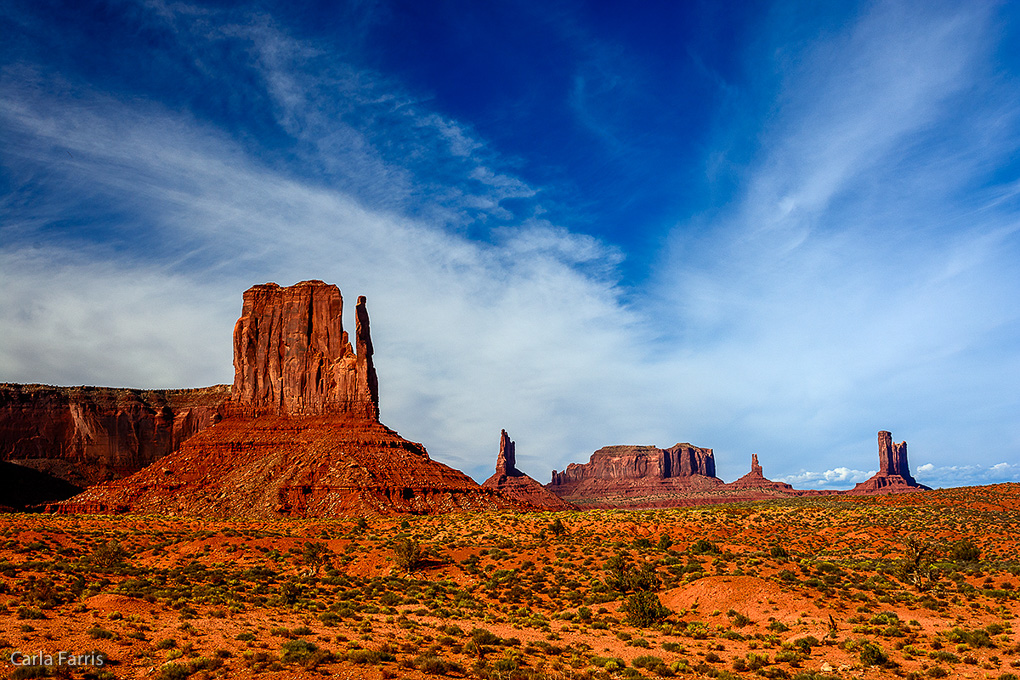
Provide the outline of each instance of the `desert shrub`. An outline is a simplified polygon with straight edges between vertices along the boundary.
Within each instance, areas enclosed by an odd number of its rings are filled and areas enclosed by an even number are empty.
[[[963,539],[954,543],[951,548],[950,555],[953,560],[957,562],[976,562],[980,560],[980,549],[970,540]]]
[[[129,553],[119,542],[113,541],[108,541],[95,546],[91,554],[84,560],[89,567],[97,571],[115,571],[124,567]]]
[[[501,643],[501,639],[493,633],[485,629],[474,629],[471,633],[471,640],[477,645],[498,645]]]
[[[860,647],[859,657],[863,666],[884,666],[888,664],[888,657],[878,645],[868,642],[864,642]]]
[[[561,519],[557,517],[547,528],[547,530],[557,537],[561,536],[566,532],[566,528]]]
[[[317,645],[308,641],[301,639],[295,639],[285,642],[282,646],[281,660],[285,663],[291,663],[293,662],[302,663],[308,660],[311,655],[318,650]]]
[[[193,674],[194,671],[186,664],[172,663],[162,667],[156,676],[156,680],[183,680]]]
[[[627,622],[638,627],[648,627],[668,617],[671,612],[661,604],[657,594],[645,591],[636,593],[628,597],[621,609],[626,615]]]
[[[789,557],[789,554],[787,550],[778,544],[773,544],[770,549],[770,553],[771,557],[776,558],[784,559]]]
[[[45,666],[20,666],[7,677],[13,680],[20,680],[24,679],[52,677],[52,668]]]
[[[966,644],[974,648],[987,647],[994,647],[995,645],[988,634],[987,630],[981,629],[973,631],[967,631],[957,627],[945,633],[946,638],[951,642],[958,644]]]
[[[17,614],[17,618],[21,620],[30,619],[28,620],[44,619],[46,618],[45,614],[38,609],[26,607],[19,607]]]
[[[381,663],[381,656],[379,652],[373,650],[363,649],[357,649],[348,651],[346,657],[348,661],[357,665],[375,665]]]
[[[334,627],[340,624],[342,617],[335,612],[325,612],[319,616],[320,621],[327,626]]]
[[[422,547],[418,541],[411,538],[404,538],[397,541],[394,548],[395,561],[398,567],[408,573],[419,567],[423,559],[424,555]]]
[[[754,622],[750,618],[743,614],[730,610],[733,614],[729,614],[732,618],[732,625],[736,627],[743,627]]]
[[[651,669],[663,664],[662,659],[652,655],[642,655],[637,657],[631,662],[634,667]]]
[[[692,544],[689,549],[692,554],[720,554],[721,552],[719,548],[713,543],[705,539],[700,539]]]
[[[938,666],[934,666],[929,668],[927,672],[927,676],[934,678],[943,678],[948,676],[949,672],[945,669]]]
[[[427,674],[434,675],[447,675],[454,672],[460,673],[464,671],[458,664],[444,660],[434,653],[425,653],[415,658],[413,665],[416,668]]]
[[[94,626],[86,631],[89,636],[94,639],[112,639],[115,635],[114,633],[99,626]]]

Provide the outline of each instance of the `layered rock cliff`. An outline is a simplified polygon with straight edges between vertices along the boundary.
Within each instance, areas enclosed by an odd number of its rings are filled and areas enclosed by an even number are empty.
[[[30,468],[69,485],[84,487],[131,474],[176,450],[186,440],[221,419],[223,405],[231,393],[228,385],[197,389],[167,390],[144,390],[96,387],[58,387],[43,385],[0,384],[0,460]]]
[[[910,475],[907,457],[907,442],[894,443],[890,431],[879,431],[878,436],[879,457],[880,469],[874,476],[858,484],[846,493],[850,495],[866,495],[900,493],[924,490],[931,488],[920,484]]]
[[[516,468],[515,445],[505,430],[501,430],[500,444],[495,473],[482,484],[483,487],[497,490],[502,495],[513,500],[532,506],[537,510],[566,510],[573,509],[572,505],[549,491],[537,481]]]
[[[460,472],[431,459],[422,445],[408,441],[378,422],[378,391],[365,297],[357,299],[355,353],[341,324],[342,298],[338,287],[318,281],[308,281],[284,288],[270,283],[246,290],[234,335],[235,385],[222,422],[187,441],[179,451],[126,479],[98,486],[50,509],[63,513],[160,512],[196,516],[258,518],[400,513],[437,513],[459,510],[532,509],[491,489],[483,488]]]
[[[582,464],[572,463],[562,472],[553,471],[551,483],[545,487],[558,496],[578,506],[624,506],[681,504],[679,500],[723,486],[723,482],[715,476],[714,451],[682,442],[666,450],[650,446],[612,446],[604,447],[593,453],[588,463]],[[672,504],[669,499],[679,501]]]

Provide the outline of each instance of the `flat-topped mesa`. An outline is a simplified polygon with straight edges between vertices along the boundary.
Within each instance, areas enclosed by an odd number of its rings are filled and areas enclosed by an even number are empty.
[[[930,488],[920,484],[911,476],[907,459],[907,442],[893,443],[891,431],[878,431],[878,439],[880,470],[872,477],[856,485],[848,494],[855,495],[885,494],[929,490]]]
[[[662,449],[652,446],[621,445],[604,447],[594,452],[587,464],[570,463],[562,472],[553,471],[550,487],[575,485],[589,479],[609,480],[689,478],[695,476],[716,478],[716,470],[713,450],[694,446],[688,443],[679,443],[670,448]]]
[[[271,282],[254,286],[243,293],[242,313],[234,328],[234,358],[235,376],[230,405],[230,412],[239,415],[302,415],[343,414],[378,421],[378,384],[372,357],[373,352],[365,296],[359,297],[356,307],[356,354],[342,325],[343,300],[338,286],[312,279],[285,288]]]

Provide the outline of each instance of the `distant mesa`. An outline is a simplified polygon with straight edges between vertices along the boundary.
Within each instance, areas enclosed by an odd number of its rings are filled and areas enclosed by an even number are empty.
[[[688,443],[679,443],[670,448],[661,449],[651,446],[608,446],[595,451],[586,464],[571,463],[563,472],[552,471],[551,483],[545,487],[558,496],[580,507],[657,507],[692,504],[691,500],[721,488],[725,485],[715,474],[715,461],[712,449],[700,448]]]
[[[920,484],[910,475],[907,457],[907,442],[893,443],[891,431],[878,431],[878,441],[880,470],[872,477],[858,484],[851,490],[846,493],[850,495],[866,495],[889,494],[929,490],[931,488]]]
[[[361,296],[356,306],[355,350],[341,324],[343,300],[338,286],[307,280],[286,288],[273,283],[254,286],[244,293],[242,312],[234,331],[234,385],[221,422],[188,439],[179,450],[128,478],[97,486],[50,509],[61,513],[162,513],[214,517],[262,518],[407,513],[438,513],[461,510],[531,509],[489,488],[483,488],[461,472],[430,459],[423,445],[405,440],[379,422],[378,389],[366,302]]]
[[[483,487],[496,490],[502,495],[510,499],[533,507],[538,510],[574,510],[574,506],[549,491],[537,481],[516,468],[515,445],[505,430],[501,430],[499,453],[494,474],[482,484]]]

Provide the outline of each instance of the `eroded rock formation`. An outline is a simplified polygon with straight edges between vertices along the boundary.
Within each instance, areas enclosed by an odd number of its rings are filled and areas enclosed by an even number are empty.
[[[357,299],[355,354],[341,323],[342,299],[338,287],[318,281],[307,281],[284,289],[275,284],[257,285],[245,292],[241,315],[234,332],[235,387],[222,422],[187,441],[178,452],[125,479],[97,486],[51,509],[58,512],[160,512],[217,517],[269,518],[282,516],[309,517],[356,514],[437,513],[459,510],[532,509],[489,488],[483,488],[464,474],[431,459],[423,446],[404,439],[378,422],[378,393],[365,297]]]
[[[348,414],[378,421],[378,385],[372,357],[373,352],[365,296],[359,297],[356,309],[356,354],[342,325],[343,300],[339,288],[319,281],[307,281],[285,288],[273,283],[254,286],[244,293],[242,311],[234,330],[234,357],[235,377],[231,405],[237,415],[293,415]]]
[[[539,510],[570,510],[573,506],[549,491],[537,481],[516,468],[515,445],[505,430],[501,430],[500,447],[494,474],[481,485],[496,490],[509,499],[531,506]]]
[[[759,490],[770,495],[781,494],[789,494],[796,493],[793,487],[789,484],[770,480],[765,477],[763,473],[763,469],[758,460],[757,454],[752,454],[751,468],[750,472],[733,482],[727,484],[727,487],[734,489]]]
[[[920,484],[910,475],[907,457],[907,442],[894,443],[890,431],[879,431],[878,438],[880,471],[872,477],[858,484],[847,493],[851,495],[861,495],[886,494],[930,490],[930,488]]]
[[[96,387],[58,387],[43,385],[0,384],[0,460],[23,466],[66,483],[62,488],[84,487],[129,475],[176,450],[187,439],[217,422],[230,392],[229,386],[221,385],[198,389],[166,390],[143,390]]]
[[[595,506],[618,507],[681,504],[683,499],[702,494],[722,486],[723,482],[715,476],[714,451],[680,442],[667,450],[649,446],[612,446],[604,447],[593,453],[588,463],[582,464],[572,463],[562,472],[552,471],[552,481],[546,488],[558,496],[578,506]]]

